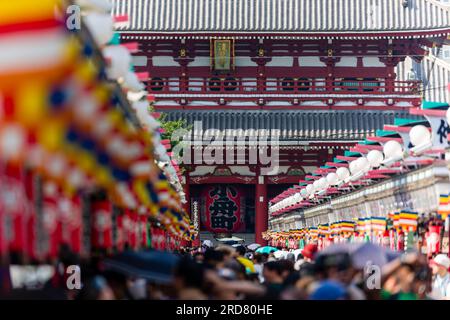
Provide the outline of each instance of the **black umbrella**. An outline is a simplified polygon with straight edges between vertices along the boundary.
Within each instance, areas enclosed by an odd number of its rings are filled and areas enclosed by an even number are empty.
[[[151,250],[149,251],[142,251],[138,252],[128,251],[118,254],[104,261],[104,265],[105,269],[121,273],[130,277],[143,278],[158,283],[165,284],[170,283],[173,279],[174,271],[179,259],[179,257],[171,253]]]

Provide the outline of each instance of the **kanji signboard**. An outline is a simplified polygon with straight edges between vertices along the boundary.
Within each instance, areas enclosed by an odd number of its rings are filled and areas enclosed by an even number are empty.
[[[204,213],[202,223],[204,229],[216,233],[223,233],[241,232],[245,229],[243,208],[245,201],[242,191],[238,187],[227,185],[215,185],[207,188],[203,191],[204,205]]]

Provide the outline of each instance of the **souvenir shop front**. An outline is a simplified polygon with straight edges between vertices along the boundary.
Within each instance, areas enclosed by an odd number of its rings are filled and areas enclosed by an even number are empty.
[[[333,199],[327,203],[303,210],[292,212],[285,216],[274,218],[270,225],[272,229],[264,235],[273,246],[291,249],[301,248],[307,243],[314,242],[318,244],[319,248],[323,248],[332,243],[347,242],[373,242],[394,250],[404,250],[410,248],[414,248],[428,254],[439,252],[448,253],[448,223],[447,194],[450,189],[449,172],[447,165],[443,160],[430,166],[415,170],[392,178]]]

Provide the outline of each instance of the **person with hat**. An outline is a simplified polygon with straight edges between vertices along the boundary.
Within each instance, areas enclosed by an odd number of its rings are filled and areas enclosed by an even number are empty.
[[[450,264],[450,259],[447,255],[443,254],[438,254],[430,262],[432,270],[434,277],[432,285],[432,292],[431,296],[436,299],[446,300],[450,300],[450,276],[449,272]]]
[[[247,274],[252,274],[256,273],[254,265],[252,261],[246,257],[245,256],[246,252],[246,248],[243,246],[238,246],[236,249],[236,260],[243,265],[246,269]]]
[[[318,245],[316,244],[309,244],[305,246],[301,253],[305,262],[313,262],[314,260],[315,254],[317,253],[318,249]]]

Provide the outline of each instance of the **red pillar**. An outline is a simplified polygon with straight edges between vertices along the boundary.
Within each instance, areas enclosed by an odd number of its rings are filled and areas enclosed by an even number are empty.
[[[259,176],[257,180],[255,196],[255,215],[256,213],[255,222],[255,242],[261,245],[267,245],[267,241],[262,238],[262,232],[266,231],[268,227],[268,207],[267,190],[267,186],[265,176]]]

